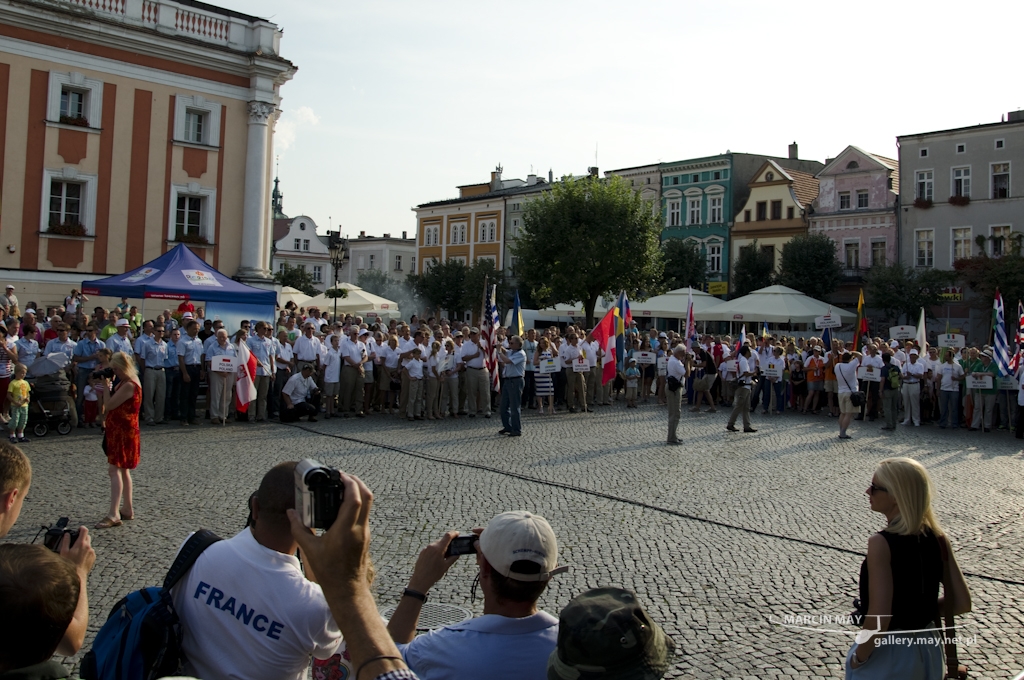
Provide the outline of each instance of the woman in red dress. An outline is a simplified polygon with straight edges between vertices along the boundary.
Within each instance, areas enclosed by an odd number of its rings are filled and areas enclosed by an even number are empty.
[[[122,525],[122,520],[131,520],[134,516],[130,470],[137,468],[140,457],[139,413],[142,397],[142,387],[132,358],[122,352],[117,352],[111,358],[110,365],[119,382],[103,405],[105,429],[104,445],[108,462],[108,471],[111,482],[111,501],[109,514],[95,526],[98,530]]]

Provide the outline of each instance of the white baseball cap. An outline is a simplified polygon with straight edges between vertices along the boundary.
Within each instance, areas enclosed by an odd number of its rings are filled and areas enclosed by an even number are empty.
[[[554,575],[568,570],[567,566],[557,567],[557,540],[551,527],[545,518],[526,511],[510,511],[498,515],[491,520],[480,536],[479,549],[489,563],[499,574],[515,580],[528,582],[547,581]],[[512,570],[513,563],[527,560],[540,565],[539,573],[523,573]]]
[[[31,314],[35,315],[36,314],[36,310],[31,308],[29,308],[24,311],[24,314]]]
[[[361,337],[365,335],[369,335],[370,331],[366,329],[361,329],[359,332],[357,337]]]
[[[115,327],[125,327],[130,326],[130,322],[126,319],[125,318],[121,318],[116,321]]]
[[[892,340],[890,344],[890,347],[894,348],[898,348],[899,346],[899,342],[896,340]]]
[[[909,355],[912,356],[918,356],[919,354],[918,350],[916,349],[912,349],[909,351]]]
[[[190,312],[185,312],[182,318],[185,319],[192,319],[193,317],[192,313]]]

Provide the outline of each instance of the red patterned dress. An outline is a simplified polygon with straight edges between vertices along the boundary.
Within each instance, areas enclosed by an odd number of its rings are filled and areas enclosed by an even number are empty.
[[[136,382],[132,397],[106,415],[105,424],[105,444],[108,463],[122,469],[135,469],[139,463],[140,449],[139,412],[142,400],[142,389]],[[113,392],[123,388],[128,383],[122,381]]]

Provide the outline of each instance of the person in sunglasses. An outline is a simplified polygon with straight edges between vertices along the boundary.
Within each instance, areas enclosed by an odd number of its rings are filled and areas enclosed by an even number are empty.
[[[862,620],[862,628],[845,658],[846,679],[942,678],[943,674],[942,638],[955,636],[955,631],[933,630],[941,614],[964,614],[971,610],[970,592],[954,557],[950,542],[940,526],[931,506],[933,487],[926,469],[917,461],[907,458],[890,458],[879,462],[867,491],[871,510],[886,516],[887,526],[869,538],[867,555],[860,570],[859,599],[854,603]],[[939,596],[939,583],[943,586],[943,597]]]

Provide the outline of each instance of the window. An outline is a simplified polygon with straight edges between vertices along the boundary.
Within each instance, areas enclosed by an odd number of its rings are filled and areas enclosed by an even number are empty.
[[[919,156],[920,158],[924,158],[928,157],[928,150],[927,148],[923,148],[919,150]]]
[[[1008,252],[1009,248],[1008,240],[1011,230],[1011,226],[995,226],[990,228],[990,236],[991,252],[994,257],[998,257]]]
[[[857,208],[869,208],[869,191],[857,191]]]
[[[871,240],[871,262],[872,266],[878,265],[883,266],[886,264],[886,250],[887,242],[883,238],[882,240]]]
[[[794,218],[794,207],[792,206],[788,206],[787,209],[787,219],[789,220],[793,220]]]
[[[318,283],[322,282],[322,266],[318,265],[314,265],[312,268],[312,280],[314,283]]]
[[[746,222],[750,222],[751,220],[751,211],[749,210],[745,210],[744,213],[744,221]]]
[[[992,198],[996,199],[1001,198],[1006,198],[1010,197],[1009,186],[1010,163],[994,163],[991,165],[992,173]]]
[[[297,251],[301,250],[301,239],[296,238],[295,240],[294,238],[294,245],[293,249]]]
[[[714,171],[713,174],[713,179],[716,180],[720,180],[721,178],[721,171]]]
[[[651,184],[651,179],[652,178],[648,177],[646,179],[646,184]]]
[[[771,203],[771,220],[782,220],[782,200],[772,200]]]
[[[775,245],[765,245],[760,247],[761,253],[767,255],[772,263],[773,267],[775,262]]]
[[[64,118],[75,119],[87,119],[87,106],[86,101],[88,96],[88,92],[65,86],[61,88],[60,111],[60,118],[61,122],[66,122]]]
[[[673,227],[680,226],[680,208],[681,202],[677,200],[669,202],[669,222],[668,226]]]
[[[953,181],[952,194],[954,196],[970,197],[970,167],[964,167],[962,168],[952,168]]]
[[[306,271],[306,265],[304,264],[298,264],[296,267],[299,271],[304,272]]]
[[[709,200],[709,223],[716,224],[723,222],[723,197],[711,197]]]
[[[370,253],[369,258],[369,269],[374,269],[375,265],[375,255]]]
[[[402,255],[395,255],[394,270],[396,271],[402,271]]]
[[[715,273],[720,273],[722,266],[722,245],[718,244],[709,244],[707,247],[707,265],[710,272]]]
[[[466,234],[467,226],[464,222],[459,224],[452,224],[450,227],[450,244],[462,244],[466,242]]]
[[[769,182],[774,181],[775,177],[774,173],[772,172],[767,172],[765,176],[765,181]]]
[[[959,259],[967,258],[971,256],[971,227],[964,227],[962,228],[951,228],[952,252],[952,260],[955,261]]]
[[[362,254],[358,258],[358,269],[362,271],[365,267],[365,258]]]
[[[916,198],[924,200],[933,200],[933,172],[930,170],[917,172],[917,193]]]
[[[48,226],[53,227],[63,225],[80,225],[82,217],[82,203],[83,187],[82,183],[61,181],[54,179],[50,184]]]
[[[411,259],[410,264],[410,273],[412,274],[416,274],[415,269],[416,269],[415,265],[416,261],[415,259]]]
[[[519,211],[520,209],[520,203],[514,203],[512,204],[511,205],[511,210],[514,211]]]
[[[998,150],[1001,149],[1005,148],[1005,140],[1003,139],[996,139],[994,143],[994,148]]]
[[[756,202],[757,221],[765,221],[767,218],[767,202]]]
[[[848,170],[859,169],[859,164],[856,160],[852,160],[847,163],[846,168]]]
[[[701,224],[701,198],[691,198],[687,200],[688,204],[687,223],[689,225],[697,225]]]
[[[302,250],[305,252],[309,252],[310,250],[310,240],[308,239],[304,239],[303,242],[303,246]]]
[[[840,210],[847,210],[851,209],[851,195],[848,191],[846,192],[839,192],[839,206]]]
[[[860,266],[860,245],[859,241],[852,241],[844,243],[845,257],[845,265],[847,269],[858,269]]]
[[[679,183],[679,179],[681,179],[677,176],[671,178],[672,181],[670,182],[674,185],[678,185]]]
[[[966,149],[965,144],[961,143],[955,145],[955,151],[957,154],[961,154],[965,153]]]
[[[49,75],[46,117],[48,121],[79,125],[88,128],[98,128],[101,120],[103,81],[88,78],[77,72],[64,73],[51,71]]]
[[[175,225],[175,240],[180,240],[184,236],[193,237],[201,236],[204,210],[203,209],[203,197],[182,195],[177,197]]]
[[[176,95],[175,100],[175,115],[173,137],[174,141],[196,144],[215,146],[219,144],[220,123],[222,106],[219,102],[211,101],[200,95]]]
[[[285,262],[280,262],[279,265],[279,271],[283,274],[285,270],[286,264]]]
[[[934,258],[934,229],[921,229],[915,231],[916,247],[916,260],[915,262],[917,267],[932,267]]]
[[[691,179],[692,183],[696,183],[700,182],[700,175],[698,174],[692,174]]]

